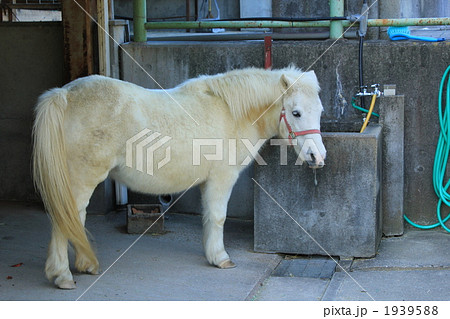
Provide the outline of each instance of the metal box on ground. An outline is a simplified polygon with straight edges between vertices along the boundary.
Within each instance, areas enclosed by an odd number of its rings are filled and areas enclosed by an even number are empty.
[[[149,234],[162,234],[164,231],[164,218],[161,204],[128,204],[127,207],[127,232],[131,234],[141,234],[145,232]]]
[[[294,165],[297,156],[292,147],[288,147],[288,165],[280,165],[280,146],[266,145],[260,153],[268,165],[255,165],[255,181],[260,185],[255,185],[254,202],[254,250],[261,252],[273,252],[312,255],[328,255],[346,257],[371,257],[375,255],[382,235],[381,190],[381,149],[381,126],[373,125],[367,127],[364,133],[323,133],[323,140],[328,153],[324,168],[316,170],[318,184],[315,187],[313,170],[304,165]]]

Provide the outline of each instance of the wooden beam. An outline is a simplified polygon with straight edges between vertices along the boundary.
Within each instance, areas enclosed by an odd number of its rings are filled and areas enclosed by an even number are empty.
[[[91,17],[96,18],[97,14],[95,1],[85,0],[77,0],[76,2],[72,0],[62,0],[62,12],[64,39],[64,54],[66,74],[66,82],[69,82],[77,78],[89,75],[94,73],[94,52],[95,46],[93,34],[94,29],[94,22]]]
[[[98,41],[99,63],[99,74],[106,76],[110,76],[111,71],[110,68],[110,50],[109,39],[110,41],[109,32],[109,17],[108,0],[97,0],[98,31]]]

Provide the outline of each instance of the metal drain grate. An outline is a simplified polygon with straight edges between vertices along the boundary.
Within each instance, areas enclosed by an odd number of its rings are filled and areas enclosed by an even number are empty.
[[[277,267],[272,274],[272,276],[277,277],[302,277],[315,278],[330,279],[334,273],[336,268],[336,264],[333,260],[329,258],[318,257],[316,258],[286,259],[282,261]]]

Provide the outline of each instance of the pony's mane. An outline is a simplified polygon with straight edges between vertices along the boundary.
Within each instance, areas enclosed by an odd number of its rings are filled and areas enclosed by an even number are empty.
[[[224,100],[229,107],[232,114],[235,119],[239,119],[247,117],[254,110],[268,107],[278,99],[284,91],[281,82],[281,77],[283,74],[289,78],[293,82],[297,80],[296,87],[300,84],[308,84],[308,79],[302,79],[304,74],[300,69],[290,66],[286,68],[275,70],[268,70],[253,68],[249,68],[237,70],[211,76],[202,76],[198,78],[187,81],[183,86],[190,87],[191,89],[200,85],[205,86],[208,91]]]

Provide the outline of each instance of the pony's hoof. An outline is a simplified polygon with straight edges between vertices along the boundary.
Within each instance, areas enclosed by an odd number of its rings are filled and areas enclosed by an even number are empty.
[[[58,284],[58,288],[62,289],[67,290],[75,289],[76,287],[75,282],[71,280],[67,280],[69,281],[64,281]]]
[[[99,274],[99,270],[98,266],[93,266],[89,267],[86,271],[86,273],[93,275],[97,275]]]
[[[221,262],[217,267],[223,269],[227,269],[234,268],[237,266],[229,259],[226,260]]]

